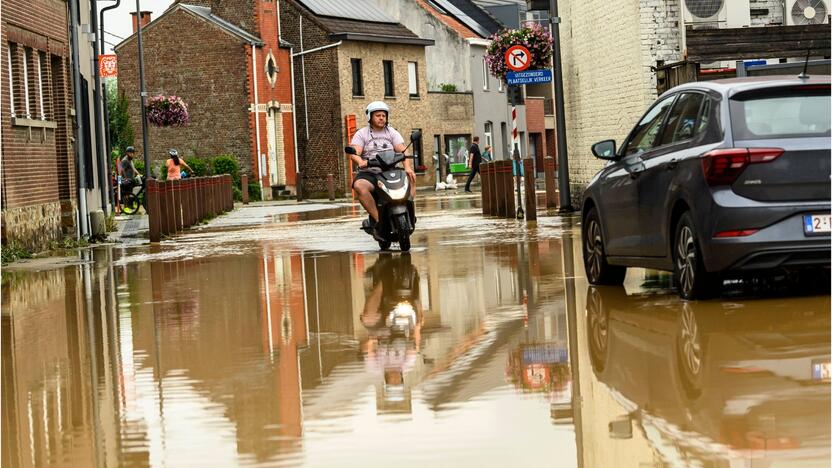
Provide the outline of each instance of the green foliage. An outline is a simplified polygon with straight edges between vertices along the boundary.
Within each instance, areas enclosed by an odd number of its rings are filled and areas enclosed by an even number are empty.
[[[145,172],[145,168],[143,160],[137,159],[139,158],[134,158],[133,162],[134,166],[138,172],[144,174]]]
[[[107,80],[107,101],[109,117],[110,140],[113,148],[119,151],[119,155],[123,154],[126,147],[134,144],[134,132],[129,120],[128,105],[128,101],[123,92],[119,93],[117,87],[117,83],[115,79]]]
[[[117,226],[115,218],[115,214],[111,212],[107,217],[105,220],[105,228],[106,232],[114,232],[117,230]]]
[[[240,187],[240,180],[239,165],[235,156],[231,155],[221,155],[212,159],[211,163],[214,175],[228,174],[231,175],[235,186]]]
[[[32,253],[25,248],[21,246],[16,242],[13,241],[8,244],[2,246],[2,259],[1,257],[2,264],[6,264],[11,263],[20,259],[32,258]]]
[[[197,177],[206,176],[210,175],[211,171],[211,163],[210,159],[194,157],[195,158],[185,159],[186,163],[193,169],[191,176]]]
[[[233,193],[233,197],[235,201],[242,201],[242,190],[235,185],[236,186],[232,186]]]
[[[248,188],[249,193],[249,197],[251,201],[262,201],[262,195],[261,190],[259,184],[255,183],[249,183]]]
[[[456,92],[457,88],[455,84],[443,83],[441,83],[440,86],[442,92],[449,93]]]
[[[85,238],[77,239],[69,236],[59,240],[50,242],[49,250],[55,251],[76,249],[89,246],[89,242]]]

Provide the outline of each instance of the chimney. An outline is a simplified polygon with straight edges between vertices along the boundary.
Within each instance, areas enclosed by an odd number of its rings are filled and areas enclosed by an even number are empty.
[[[151,11],[141,11],[141,25],[144,29],[151,21]],[[133,29],[133,33],[137,33],[137,22],[136,20],[137,16],[136,12],[131,12]]]

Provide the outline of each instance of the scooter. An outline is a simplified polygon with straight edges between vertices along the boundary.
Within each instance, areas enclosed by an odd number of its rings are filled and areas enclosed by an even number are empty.
[[[382,171],[379,175],[376,189],[372,192],[375,199],[379,217],[379,231],[382,239],[377,239],[380,249],[387,250],[393,242],[397,242],[403,252],[409,251],[411,246],[410,237],[415,229],[416,220],[414,204],[409,180],[403,168],[399,167],[400,163],[411,156],[389,150],[378,154],[375,159],[368,160],[368,167],[377,167]],[[371,219],[368,214],[368,219],[363,222],[361,229],[373,236],[373,227]],[[411,142],[408,146],[419,139],[420,135],[417,129],[411,136]],[[356,154],[355,149],[349,146],[344,149],[347,154]]]

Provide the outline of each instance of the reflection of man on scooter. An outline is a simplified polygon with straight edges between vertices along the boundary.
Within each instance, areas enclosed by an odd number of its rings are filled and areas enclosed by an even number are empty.
[[[367,297],[361,319],[370,336],[366,345],[367,363],[371,370],[383,373],[383,385],[378,403],[379,410],[409,412],[410,404],[410,393],[405,384],[405,374],[414,368],[418,362],[420,343],[420,332],[423,318],[419,294],[419,273],[411,263],[410,255],[381,255],[368,272],[372,276],[373,285]]]

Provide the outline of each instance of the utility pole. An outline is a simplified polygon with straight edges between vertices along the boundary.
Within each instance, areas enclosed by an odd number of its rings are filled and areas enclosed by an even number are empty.
[[[145,168],[145,178],[152,178],[152,170],[149,156],[146,108],[146,95],[144,73],[143,46],[142,43],[142,18],[140,4],[140,0],[136,0],[137,43],[138,50],[139,66],[140,96],[141,115],[142,127],[142,136],[143,152]]]
[[[111,209],[114,209],[116,200],[112,185],[109,181],[112,179],[111,170],[111,163],[110,159],[112,146],[110,136],[108,96],[106,83],[102,82],[101,86],[102,92],[103,120],[104,120],[104,134],[107,168],[108,185],[111,204]],[[105,52],[105,40],[104,13],[109,10],[119,8],[121,0],[115,0],[115,4],[101,9],[99,13],[100,41],[100,53],[102,56]]]
[[[99,161],[98,168],[101,197],[101,203],[102,209],[106,214],[109,210],[110,204],[110,188],[111,188],[108,157],[105,153],[104,126],[102,114],[103,111],[101,106],[104,101],[102,95],[102,87],[99,67],[98,44],[103,48],[103,31],[100,38],[98,34],[98,28],[97,7],[96,0],[89,0],[90,6],[90,17],[92,33],[95,39],[93,43],[93,66],[94,86],[93,96],[96,143],[96,151]]]
[[[69,0],[69,17],[71,49],[72,78],[74,117],[74,135],[75,139],[73,143],[74,148],[78,204],[79,238],[89,237],[88,213],[86,193],[87,185],[85,163],[86,150],[83,143],[83,136],[89,122],[84,122],[82,118],[82,100],[88,96],[82,96],[81,76],[79,58],[79,37],[80,32],[79,17],[79,0]]]
[[[555,80],[555,102],[558,163],[558,177],[560,214],[570,213],[576,210],[572,207],[569,182],[568,159],[563,91],[563,81],[561,55],[559,29],[560,19],[558,12],[557,0],[549,0],[551,30],[553,34],[553,72]]]

